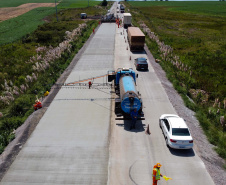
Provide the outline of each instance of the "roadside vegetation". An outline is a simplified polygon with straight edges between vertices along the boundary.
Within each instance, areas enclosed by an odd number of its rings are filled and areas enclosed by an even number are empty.
[[[226,2],[130,2],[125,4],[133,16],[133,24],[142,28],[146,35],[146,43],[154,57],[161,60],[160,64],[166,72],[168,78],[173,84],[175,88],[181,95],[187,107],[196,112],[196,116],[209,140],[215,147],[215,149],[222,158],[226,159],[226,81],[226,77],[225,73],[226,69]]]
[[[34,21],[38,29],[33,28],[28,32],[24,29],[18,37],[9,43],[1,44],[0,47],[0,130],[0,154],[2,153],[10,141],[15,138],[15,134],[14,130],[24,123],[28,116],[34,112],[33,108],[36,98],[43,96],[45,92],[50,90],[58,78],[68,66],[75,55],[90,36],[94,28],[98,26],[99,21],[98,17],[106,13],[106,7],[102,7],[98,5],[82,8],[58,9],[58,22],[56,19],[56,14],[52,14],[52,13],[48,16],[45,15],[45,22],[41,24],[37,23],[38,21],[42,21],[42,16],[35,20]],[[28,17],[26,16],[35,16],[33,11],[27,14],[11,20],[13,23],[15,19],[18,20],[25,21]],[[9,31],[7,38],[16,33],[19,28],[15,28],[11,27]],[[88,19],[80,19],[80,12],[86,12],[88,16]],[[0,25],[6,24],[4,20]]]

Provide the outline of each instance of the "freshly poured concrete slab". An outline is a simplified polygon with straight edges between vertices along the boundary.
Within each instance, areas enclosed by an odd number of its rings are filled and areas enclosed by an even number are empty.
[[[29,139],[21,151],[0,183],[2,185],[18,185],[37,184],[55,185],[60,184],[64,185],[71,184],[98,184],[100,185],[107,184],[108,176],[109,142],[108,144],[110,119],[111,99],[111,87],[102,85],[106,78],[102,78],[94,79],[92,88],[90,89],[85,85],[88,81],[81,86],[74,85],[70,86],[63,86],[51,104]],[[113,68],[115,28],[115,24],[103,24],[97,31],[83,55],[66,81],[68,83],[92,77],[100,76]]]

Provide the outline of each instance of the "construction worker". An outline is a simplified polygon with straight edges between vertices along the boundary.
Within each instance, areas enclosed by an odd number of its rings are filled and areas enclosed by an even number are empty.
[[[40,101],[38,100],[36,100],[34,105],[34,109],[35,111],[42,108],[42,105]]]
[[[132,121],[131,125],[130,130],[133,129],[135,129],[135,125],[137,120],[138,114],[138,112],[136,108],[134,110],[130,112],[130,115],[132,119]]]
[[[154,164],[152,177],[153,179],[153,185],[157,185],[157,181],[160,180],[160,175],[162,178],[162,174],[160,172],[160,167],[163,166],[159,163],[158,162],[155,166]]]
[[[91,88],[92,84],[92,82],[90,81],[88,82],[89,86],[89,90]]]

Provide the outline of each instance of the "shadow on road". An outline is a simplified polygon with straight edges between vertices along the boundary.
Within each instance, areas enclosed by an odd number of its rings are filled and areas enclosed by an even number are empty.
[[[195,155],[195,154],[193,149],[188,149],[182,150],[169,148],[169,150],[171,153],[173,155],[181,157],[194,157]]]
[[[140,50],[142,51],[130,51],[134,54],[147,54],[145,50]]]
[[[117,126],[124,127],[124,130],[132,132],[141,132],[145,131],[144,127],[147,125],[143,124],[141,120],[137,120],[136,124],[135,129],[131,129],[130,131],[131,120],[124,120],[124,123],[122,124],[116,124]]]

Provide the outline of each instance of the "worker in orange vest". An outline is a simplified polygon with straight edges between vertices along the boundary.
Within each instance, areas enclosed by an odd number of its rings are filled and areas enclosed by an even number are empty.
[[[92,84],[92,82],[90,81],[88,82],[89,86],[89,90],[91,88]]]
[[[38,100],[35,101],[34,109],[35,111],[42,108],[42,105],[40,101]]]
[[[154,164],[152,177],[153,179],[153,185],[157,185],[157,181],[160,180],[160,175],[162,178],[162,174],[160,172],[160,167],[163,166],[159,163],[158,162],[155,166]]]

